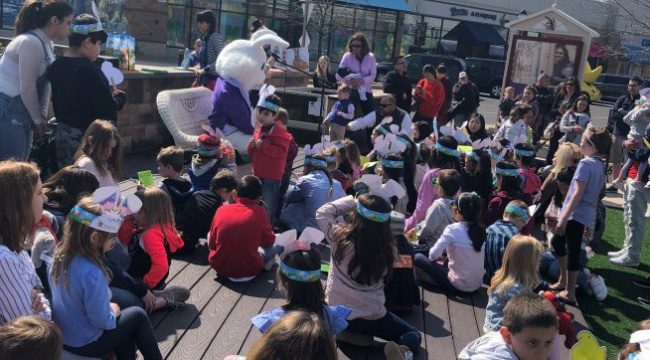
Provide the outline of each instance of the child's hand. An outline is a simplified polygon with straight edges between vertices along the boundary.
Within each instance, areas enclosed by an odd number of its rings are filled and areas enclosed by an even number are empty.
[[[119,305],[115,303],[110,303],[110,306],[114,313],[116,318],[120,316],[121,315],[121,311]]]
[[[347,114],[341,111],[338,111],[337,114],[337,116],[342,117],[346,115],[347,115]]]
[[[37,289],[33,289],[32,292],[32,309],[35,313],[39,313],[47,309],[43,301],[43,297],[41,292]]]
[[[584,129],[580,126],[579,125],[575,125],[573,128],[573,132],[577,133],[581,133],[583,130]]]

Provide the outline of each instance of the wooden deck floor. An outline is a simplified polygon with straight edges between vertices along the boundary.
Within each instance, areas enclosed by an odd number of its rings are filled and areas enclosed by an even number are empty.
[[[250,319],[261,312],[283,305],[284,299],[275,287],[273,272],[265,272],[249,283],[235,283],[216,278],[216,274],[207,263],[208,251],[205,241],[191,256],[174,258],[171,265],[167,284],[189,288],[191,292],[187,307],[172,311],[158,312],[151,317],[162,354],[165,359],[193,360],[206,359],[222,360],[225,356],[235,354],[245,355],[261,335],[251,324]],[[399,315],[421,332],[423,341],[416,359],[453,360],[468,343],[483,334],[482,328],[487,302],[485,287],[473,295],[464,297],[450,296],[420,288],[423,301],[421,305],[408,312]],[[374,346],[364,348],[338,343],[339,359],[365,360],[384,359],[381,340],[376,339]],[[575,308],[569,308],[575,316],[575,325],[577,330],[586,328],[586,322],[581,312]],[[126,193],[135,191],[135,182],[125,180],[120,186]],[[304,161],[302,150],[294,163],[295,173],[299,172]],[[243,166],[238,169],[239,177],[250,173],[250,166]],[[324,248],[323,260],[329,259],[329,252]],[[568,358],[568,349],[564,358]]]
[[[191,294],[186,307],[173,311],[158,312],[151,317],[159,345],[165,359],[207,359],[222,360],[225,356],[233,354],[245,354],[262,335],[252,326],[250,319],[259,313],[281,306],[285,300],[275,287],[273,271],[265,272],[249,283],[234,283],[216,277],[216,273],[207,264],[207,248],[204,243],[191,257],[174,258],[171,265],[168,285],[182,286],[190,289]],[[399,315],[420,330],[423,340],[417,359],[454,359],[467,343],[483,334],[482,328],[487,300],[485,289],[465,297],[450,296],[421,288],[423,303],[408,313]],[[384,359],[381,340],[377,339],[373,347],[363,348],[339,343],[339,358],[356,360],[371,359]],[[585,321],[578,309],[571,309],[575,316],[578,329],[585,327]]]

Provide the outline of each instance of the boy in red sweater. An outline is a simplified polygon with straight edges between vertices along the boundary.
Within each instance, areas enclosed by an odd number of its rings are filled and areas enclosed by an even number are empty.
[[[273,246],[275,238],[268,215],[264,207],[258,205],[262,195],[262,183],[257,177],[249,175],[242,178],[233,194],[236,203],[220,206],[213,219],[209,235],[209,263],[217,272],[219,276],[227,277],[232,281],[248,281],[254,278],[265,266],[273,263],[276,254],[282,254],[283,246]]]
[[[292,138],[280,121],[276,121],[276,115],[280,109],[281,103],[280,98],[272,94],[265,98],[261,98],[256,107],[256,116],[257,124],[253,136],[248,145],[247,152],[252,159],[252,173],[259,178],[262,184],[262,198],[266,206],[269,217],[273,223],[281,195],[281,185],[285,169],[288,150]]]
[[[418,82],[417,86],[414,90],[413,95],[414,99],[419,102],[418,108],[412,122],[425,121],[430,124],[432,123],[433,119],[437,117],[440,110],[445,101],[445,91],[441,82],[437,80],[434,67],[428,64],[423,67],[423,78]]]

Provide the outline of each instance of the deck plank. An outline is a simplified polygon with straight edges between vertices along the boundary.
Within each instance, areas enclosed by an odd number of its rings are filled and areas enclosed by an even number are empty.
[[[420,348],[418,352],[414,357],[414,359],[428,359],[427,353],[425,337],[425,330],[424,315],[423,304],[421,301],[421,304],[417,306],[413,306],[412,310],[407,312],[397,314],[404,320],[408,323],[416,328],[420,333],[422,338],[422,342]],[[423,288],[419,288],[421,292]]]
[[[479,337],[476,319],[472,304],[471,296],[466,295],[462,296],[448,296],[449,315],[451,324],[451,328],[453,336],[453,341],[456,354],[460,353],[468,343]]]
[[[173,360],[179,359],[186,360],[192,360],[199,359],[206,351],[214,337],[223,326],[225,321],[242,297],[242,294],[250,284],[244,283],[224,283],[201,311],[198,317],[193,320],[185,335],[180,340],[166,359]]]
[[[207,304],[219,291],[222,285],[214,280],[214,274],[206,271],[199,281],[191,290],[191,294],[188,300],[189,305],[178,310],[170,312],[156,328],[155,331],[160,350],[164,358],[170,354],[176,345],[190,330],[196,318],[198,318]]]
[[[276,287],[271,294],[267,299],[263,307],[260,312],[264,312],[272,310],[281,306],[285,304],[286,300]],[[238,353],[243,355],[247,353],[252,347],[262,336],[258,329],[251,325],[250,324],[250,329],[242,346]]]
[[[206,351],[202,359],[212,359],[221,360],[226,356],[236,354],[242,347],[245,341],[245,337],[250,329],[250,318],[258,314],[263,307],[266,300],[270,295],[274,289],[273,272],[269,271],[263,273],[259,276],[248,286],[240,300],[227,317]]]
[[[472,303],[474,310],[475,317],[478,330],[480,335],[484,335],[483,326],[485,319],[486,311],[485,309],[487,305],[488,301],[487,288],[483,287],[472,294]]]
[[[424,340],[428,354],[435,355],[435,358],[444,359],[455,359],[456,355],[451,330],[451,325],[449,317],[448,301],[446,295],[438,292],[432,292],[423,288],[423,300],[425,332],[425,336]]]

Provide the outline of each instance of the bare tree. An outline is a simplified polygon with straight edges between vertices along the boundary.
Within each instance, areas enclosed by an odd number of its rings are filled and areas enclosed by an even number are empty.
[[[623,44],[645,38],[650,39],[650,0],[608,0],[609,5],[603,9],[606,13],[602,15],[608,16],[606,29],[598,29],[601,36],[599,40],[607,52],[609,56],[650,56],[650,43],[646,44],[642,44],[637,48],[624,48]]]

